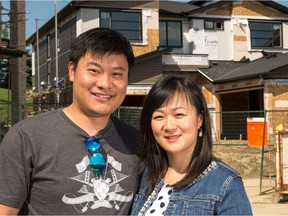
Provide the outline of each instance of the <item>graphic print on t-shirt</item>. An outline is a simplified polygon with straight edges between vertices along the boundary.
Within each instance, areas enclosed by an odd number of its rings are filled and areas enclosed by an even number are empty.
[[[86,155],[80,163],[76,164],[77,172],[78,170],[79,175],[72,177],[68,177],[72,180],[80,183],[79,190],[75,192],[63,194],[62,201],[67,204],[73,205],[76,210],[81,213],[85,212],[89,209],[96,209],[102,207],[112,209],[110,208],[114,208],[119,211],[124,205],[126,203],[131,201],[133,197],[133,191],[128,191],[124,192],[124,190],[121,186],[121,181],[122,181],[130,176],[121,173],[122,169],[122,164],[117,161],[111,156],[107,155],[107,169],[106,173],[102,176],[99,175],[95,176],[89,167],[89,157]]]

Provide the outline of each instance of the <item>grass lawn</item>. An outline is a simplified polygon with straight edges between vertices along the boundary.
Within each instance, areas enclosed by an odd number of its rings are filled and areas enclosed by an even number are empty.
[[[0,88],[0,111],[7,111],[8,107],[8,90],[3,88]],[[10,92],[11,94],[11,91]],[[11,98],[11,95],[10,96]]]
[[[0,101],[3,102],[8,102],[8,89],[0,88]]]
[[[10,127],[6,126],[12,124],[10,123],[9,123],[11,119],[11,113],[8,111],[11,110],[11,105],[9,99],[9,96],[11,101],[11,89],[10,92],[10,97],[8,94],[8,89],[0,88],[0,142],[5,134],[9,129]],[[29,103],[32,108],[33,99],[32,98],[28,100],[27,99],[26,104]]]
[[[9,106],[8,105],[9,100],[8,99],[8,89],[0,88],[0,111],[5,111],[5,112],[7,111]],[[26,102],[26,103],[31,105],[33,102],[33,98],[29,98]],[[11,99],[11,89],[10,91],[10,101]]]

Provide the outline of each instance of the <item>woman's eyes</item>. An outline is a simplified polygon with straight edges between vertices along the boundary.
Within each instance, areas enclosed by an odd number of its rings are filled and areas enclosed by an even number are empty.
[[[153,119],[158,120],[165,118],[164,117],[160,115],[155,115],[157,116],[153,116]]]
[[[152,117],[153,119],[158,120],[164,119],[166,117],[163,115],[156,115]],[[176,118],[180,118],[185,116],[185,114],[183,113],[175,113],[173,116]]]

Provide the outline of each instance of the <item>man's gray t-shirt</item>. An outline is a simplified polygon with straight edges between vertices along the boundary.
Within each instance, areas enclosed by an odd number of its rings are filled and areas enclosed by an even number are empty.
[[[136,169],[138,158],[136,154],[138,146],[138,130],[124,123],[115,117],[111,117],[109,123],[106,128],[99,132],[100,142],[107,155],[107,170],[104,177],[95,176],[89,165],[89,154],[84,144],[89,135],[70,120],[64,113],[62,109],[58,109],[23,120],[10,129],[0,145],[0,204],[21,209],[20,214],[48,214],[59,215],[88,214],[103,215],[128,214],[137,185],[137,176]]]

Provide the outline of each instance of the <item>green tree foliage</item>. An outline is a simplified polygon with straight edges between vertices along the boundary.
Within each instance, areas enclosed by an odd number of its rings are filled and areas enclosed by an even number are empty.
[[[8,89],[9,87],[9,59],[0,59],[0,87]],[[27,89],[31,89],[32,85],[32,73],[31,64],[32,66],[31,60],[32,62],[31,54],[27,54],[26,67],[26,87]]]
[[[32,59],[31,54],[28,53],[26,56],[26,88],[27,88],[31,89],[32,87]]]
[[[9,78],[9,63],[8,59],[0,59],[0,87],[3,88],[7,88],[8,90],[9,84],[8,86]]]
[[[9,25],[8,23],[4,23],[3,25],[2,23],[1,30],[1,38],[4,39],[8,39],[9,33],[9,27],[8,29]]]

